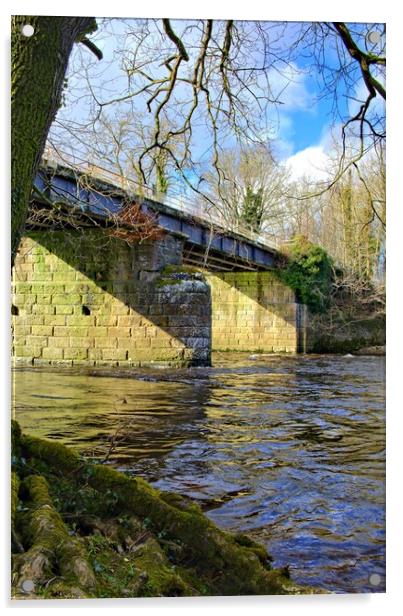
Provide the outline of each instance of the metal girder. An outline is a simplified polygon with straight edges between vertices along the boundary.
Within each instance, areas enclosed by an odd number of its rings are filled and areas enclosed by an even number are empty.
[[[197,251],[192,257],[188,250],[188,258],[196,261],[201,259],[217,268],[252,270],[275,268],[277,254],[275,249],[265,247],[250,239],[211,224],[207,221],[149,198],[138,198],[138,202],[144,213],[152,214],[156,217],[158,226],[168,232],[181,234],[186,240],[186,245],[192,247]],[[40,171],[34,183],[49,201],[62,202],[73,205],[79,210],[106,219],[117,214],[129,197],[121,188],[93,180],[90,185],[78,180],[79,176],[71,170],[62,168],[59,173],[53,169],[49,172],[45,169]],[[130,194],[130,198],[133,202],[137,198]]]

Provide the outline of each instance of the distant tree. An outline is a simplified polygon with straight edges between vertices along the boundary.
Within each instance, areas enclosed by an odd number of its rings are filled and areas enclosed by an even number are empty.
[[[348,170],[331,189],[298,201],[298,196],[309,193],[305,180],[293,184],[293,192],[297,199],[290,199],[286,206],[288,214],[289,225],[285,238],[289,240],[295,235],[304,235],[311,243],[320,245],[332,259],[335,267],[335,274],[333,282],[333,293],[340,298],[348,298],[355,312],[359,306],[362,310],[381,314],[385,313],[385,267],[386,263],[385,222],[386,207],[385,190],[385,160],[383,148],[380,144],[362,159],[359,164],[352,165]],[[336,156],[334,164],[339,164]]]
[[[142,181],[147,184],[156,171],[160,188],[165,189],[168,170],[172,168],[197,193],[209,198],[201,188],[202,165],[200,158],[201,142],[205,141],[205,149],[212,152],[211,166],[215,170],[220,191],[225,178],[221,160],[228,143],[258,143],[266,145],[270,124],[268,111],[281,104],[287,95],[287,75],[283,67],[290,67],[301,52],[309,59],[323,85],[323,95],[333,96],[342,126],[343,150],[333,184],[374,145],[384,139],[384,112],[378,111],[374,101],[385,99],[384,73],[386,62],[383,43],[375,54],[372,32],[383,35],[383,24],[304,23],[297,27],[286,23],[201,20],[101,20],[103,28],[116,23],[126,25],[115,54],[123,68],[122,79],[112,87],[103,62],[103,76],[90,77],[89,62],[78,68],[77,82],[82,89],[88,76],[88,90],[78,90],[81,108],[87,99],[91,114],[82,121],[74,115],[60,114],[51,138],[65,144],[64,131],[76,136],[76,150],[86,149],[88,133],[96,132],[101,118],[113,104],[114,114],[123,108],[135,120],[140,112],[146,115],[147,139],[136,155],[136,167]],[[12,20],[12,212],[12,255],[16,251],[27,215],[30,190],[50,126],[59,108],[67,65],[74,42],[84,42],[99,58],[100,54],[92,43],[84,37],[97,27],[94,18],[78,17],[17,17]],[[358,111],[351,112],[339,104],[344,95],[354,95],[362,83],[366,93],[358,102]],[[355,125],[359,144],[353,155],[347,159],[347,142]],[[279,92],[273,86],[273,74],[280,74],[286,82]],[[28,23],[34,27],[35,35],[27,39],[21,33],[21,27]],[[73,92],[67,88],[67,105]]]
[[[284,197],[288,188],[288,172],[284,166],[276,161],[269,147],[258,144],[252,144],[238,148],[229,149],[222,152],[220,159],[221,179],[211,172],[206,174],[206,186],[205,191],[210,199],[214,204],[213,210],[218,212],[227,224],[235,226],[240,223],[256,232],[263,231],[275,234],[282,228],[286,214],[284,207]]]

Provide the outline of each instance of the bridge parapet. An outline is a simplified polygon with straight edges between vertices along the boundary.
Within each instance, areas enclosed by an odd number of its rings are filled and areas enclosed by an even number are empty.
[[[238,220],[232,221],[222,212],[206,201],[205,203],[177,190],[170,189],[168,193],[159,192],[149,186],[141,185],[132,179],[114,172],[99,165],[93,164],[85,160],[76,158],[74,163],[66,167],[66,158],[58,157],[54,151],[51,156],[43,160],[43,168],[52,168],[56,173],[58,169],[75,173],[79,176],[88,176],[120,190],[134,199],[143,199],[153,203],[165,206],[179,213],[184,213],[192,217],[200,223],[215,227],[219,233],[233,233],[270,250],[280,250],[280,245],[273,234],[264,231],[255,232],[247,225]]]
[[[147,187],[141,187],[131,180],[101,169],[91,167],[89,177],[84,171],[53,164],[42,170],[36,179],[36,187],[45,193],[49,201],[62,201],[75,206],[74,211],[79,217],[81,213],[106,221],[109,219],[116,224],[122,209],[122,204],[128,200],[137,203],[145,215],[150,215],[156,219],[156,224],[162,229],[171,233],[181,233],[187,238],[188,246],[187,252],[192,253],[192,260],[197,259],[199,264],[204,261],[208,269],[231,269],[235,266],[239,269],[249,270],[266,269],[274,266],[278,257],[278,249],[272,236],[264,233],[257,234],[247,227],[238,223],[232,224],[213,210],[204,209],[182,195],[178,197],[165,195],[153,191]],[[218,266],[217,256],[225,266]],[[208,260],[205,256],[213,258]]]

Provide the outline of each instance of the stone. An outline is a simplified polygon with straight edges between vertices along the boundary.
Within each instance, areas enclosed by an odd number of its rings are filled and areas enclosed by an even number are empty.
[[[356,356],[357,355],[363,356],[361,355],[383,356],[386,355],[386,345],[376,345],[374,346],[362,347],[355,352]]]
[[[212,305],[212,350],[253,351],[259,350],[267,353],[278,352],[296,353],[299,349],[297,338],[297,306],[293,291],[280,282],[272,271],[263,272],[209,273],[205,276],[211,287]]]
[[[38,358],[48,362],[66,361],[66,365],[92,365],[96,362],[105,365],[124,365],[155,362],[179,365],[208,365],[212,349],[257,352],[296,352],[298,341],[296,330],[297,305],[292,291],[277,279],[273,272],[223,272],[212,274],[181,265],[183,239],[167,235],[159,240],[130,245],[114,238],[106,238],[102,229],[90,229],[84,234],[73,231],[34,231],[22,239],[22,248],[16,261],[13,278],[13,300],[15,313],[13,317],[15,358],[27,361]],[[25,262],[23,255],[29,252],[31,258]],[[305,339],[306,328],[299,331]]]

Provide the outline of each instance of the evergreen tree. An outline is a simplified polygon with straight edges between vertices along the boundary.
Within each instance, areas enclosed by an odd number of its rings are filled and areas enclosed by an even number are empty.
[[[241,218],[253,231],[258,232],[260,231],[263,213],[263,188],[261,187],[255,193],[251,186],[247,186],[242,208]]]

